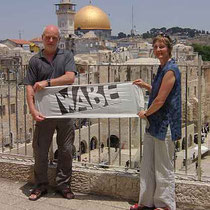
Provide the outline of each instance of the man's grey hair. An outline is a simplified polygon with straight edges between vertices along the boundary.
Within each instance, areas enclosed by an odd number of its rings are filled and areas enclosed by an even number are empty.
[[[47,26],[46,25],[43,29],[42,34],[43,36],[46,29]],[[59,28],[58,29],[59,37],[61,37],[61,32]]]

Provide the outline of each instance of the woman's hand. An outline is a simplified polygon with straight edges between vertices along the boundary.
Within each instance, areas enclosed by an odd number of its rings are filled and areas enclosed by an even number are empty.
[[[146,83],[141,79],[136,79],[138,80],[133,81],[133,85],[134,84],[142,88],[144,88]]]
[[[141,119],[146,119],[146,115],[145,117],[146,112],[147,111],[143,110],[139,112],[138,115]]]
[[[134,84],[142,88],[144,88],[148,90],[150,93],[151,91],[151,87],[152,89],[151,85],[150,85],[142,80],[143,79],[138,79],[134,81],[133,80],[133,84]]]

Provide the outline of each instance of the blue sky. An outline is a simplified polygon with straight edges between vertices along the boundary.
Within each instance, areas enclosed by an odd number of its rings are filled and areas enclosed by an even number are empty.
[[[112,34],[116,36],[118,32],[130,33],[132,22],[132,6],[133,4],[134,18],[134,24],[138,33],[142,33],[153,28],[167,27],[167,28],[175,26],[193,28],[201,30],[201,29],[210,31],[210,0],[134,0],[92,0],[92,4],[99,7],[109,15],[112,29]],[[55,12],[55,8],[54,4],[60,2],[60,0],[0,0],[1,4],[0,9],[0,39],[13,38],[19,38],[19,34],[21,33],[21,38],[29,40],[40,35],[44,26],[48,24],[57,24],[57,18]],[[80,8],[89,4],[90,0],[72,0],[72,2],[77,4],[76,8],[77,12]]]

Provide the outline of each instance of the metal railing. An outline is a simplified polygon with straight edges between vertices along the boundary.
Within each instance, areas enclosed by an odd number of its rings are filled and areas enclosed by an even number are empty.
[[[139,170],[139,163],[142,159],[143,143],[143,135],[145,127],[145,121],[137,118],[127,119],[75,119],[76,130],[75,149],[74,159],[75,157],[75,163],[81,163],[84,165],[93,165],[104,168],[115,167],[122,169],[128,169]],[[201,165],[202,156],[207,155],[207,150],[204,154],[201,149],[204,144],[208,146],[206,141],[201,145],[201,128],[204,122],[203,112],[204,112],[201,102],[205,100],[205,96],[204,87],[200,87],[204,80],[202,72],[202,65],[200,61],[198,65],[179,64],[182,74],[182,90],[183,124],[182,139],[176,144],[175,157],[175,169],[176,173],[193,174],[201,180],[202,174],[207,175]],[[1,147],[0,151],[1,155],[12,155],[28,157],[32,158],[33,154],[31,143],[34,129],[34,123],[30,115],[26,102],[26,89],[21,80],[19,80],[20,76],[24,78],[27,67],[18,65],[5,69],[1,69],[0,92],[1,99],[0,104],[1,117],[0,140]],[[138,78],[141,78],[148,83],[151,83],[158,67],[157,65],[121,64],[107,63],[109,64],[91,65],[77,65],[78,70],[84,73],[80,73],[77,78],[75,84],[86,84],[133,81]],[[194,142],[194,134],[198,132],[198,156],[191,155],[197,145]],[[56,149],[56,145],[54,141],[52,152],[54,153]],[[51,163],[54,155],[50,154]],[[147,99],[146,91],[144,92],[146,101]],[[197,117],[193,114],[197,112]],[[197,161],[196,168],[194,166]]]

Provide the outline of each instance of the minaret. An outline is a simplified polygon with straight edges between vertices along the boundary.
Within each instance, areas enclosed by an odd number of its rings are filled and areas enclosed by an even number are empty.
[[[75,8],[76,4],[71,3],[71,0],[60,0],[60,3],[56,4],[55,3],[56,9],[57,18],[58,22],[58,26],[61,32],[61,37],[63,38],[72,37],[70,36],[74,34],[74,17],[76,13]]]

